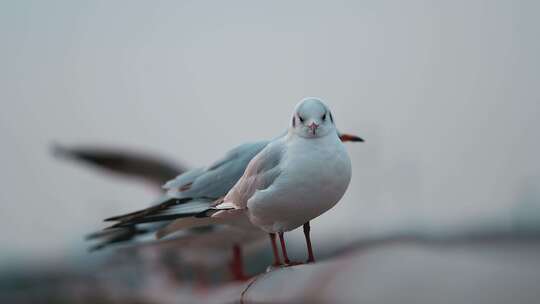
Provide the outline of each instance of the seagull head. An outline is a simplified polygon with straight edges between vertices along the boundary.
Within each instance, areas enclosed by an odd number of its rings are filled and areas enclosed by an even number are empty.
[[[332,132],[337,133],[336,129],[331,111],[323,101],[317,98],[310,97],[302,100],[296,107],[293,114],[291,125],[292,132],[299,136],[306,138],[315,138],[322,137]]]

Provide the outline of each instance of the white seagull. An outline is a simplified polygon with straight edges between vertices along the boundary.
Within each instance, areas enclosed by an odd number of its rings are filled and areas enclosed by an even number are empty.
[[[167,191],[167,196],[163,197],[160,202],[149,208],[121,216],[109,218],[110,221],[117,221],[113,229],[124,228],[131,228],[144,223],[159,222],[170,223],[167,227],[161,230],[159,236],[163,236],[178,230],[192,227],[219,224],[229,224],[246,228],[245,222],[249,223],[250,228],[256,228],[247,221],[235,219],[209,218],[188,218],[194,215],[206,210],[211,206],[211,201],[226,195],[239,180],[251,160],[267,147],[279,141],[290,137],[290,129],[287,133],[271,141],[263,141],[242,145],[228,152],[226,156],[207,167],[191,170],[166,183],[164,187]],[[356,136],[345,134],[338,134],[333,124],[333,118],[329,111],[324,121],[332,123],[331,128],[322,123],[317,127],[305,127],[310,138],[315,134],[319,136],[323,132],[327,135],[331,130],[335,133],[333,137],[344,141],[364,141]],[[309,245],[309,221],[304,226]],[[294,118],[299,120],[298,124],[306,125],[307,121],[302,122],[299,118]],[[284,253],[285,261],[289,262],[282,242]],[[276,249],[274,259],[280,261]]]
[[[215,218],[235,217],[240,213],[247,215],[251,223],[270,234],[274,251],[276,253],[275,233],[278,233],[281,242],[285,263],[289,263],[284,242],[283,233],[303,225],[308,249],[308,262],[315,262],[309,235],[309,221],[317,217],[331,208],[340,200],[347,190],[351,177],[351,162],[347,152],[337,133],[332,113],[326,104],[317,98],[306,98],[297,105],[293,113],[290,126],[286,135],[278,138],[271,142],[251,160],[241,178],[214,209],[219,211],[210,215]],[[277,259],[274,264],[280,264]]]

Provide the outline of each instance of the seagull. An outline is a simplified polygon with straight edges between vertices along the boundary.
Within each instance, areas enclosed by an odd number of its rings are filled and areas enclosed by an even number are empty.
[[[133,229],[146,223],[163,222],[169,225],[157,232],[158,237],[163,237],[177,230],[201,226],[221,224],[230,224],[234,226],[239,226],[255,228],[260,231],[248,221],[249,225],[238,224],[241,220],[230,221],[230,219],[224,220],[217,218],[192,218],[198,216],[212,206],[212,202],[226,195],[240,179],[251,160],[273,142],[288,135],[288,131],[276,139],[243,144],[231,150],[222,158],[208,166],[188,171],[165,184],[164,189],[168,192],[149,208],[126,214],[109,218],[105,221],[115,221],[116,223],[105,231],[129,227]],[[347,134],[338,134],[342,141],[363,142],[362,138]],[[154,228],[147,232],[156,232]],[[236,254],[239,248],[234,247]],[[190,224],[185,224],[186,219]],[[334,130],[337,138],[338,133]],[[121,242],[126,240],[122,238]]]
[[[277,252],[276,233],[279,236],[285,263],[289,264],[284,238],[284,233],[303,226],[306,240],[308,255],[308,263],[315,261],[310,238],[310,221],[333,207],[345,194],[351,178],[351,160],[337,132],[333,116],[328,106],[319,98],[306,98],[295,107],[287,134],[272,141],[250,161],[243,175],[226,195],[214,208],[217,212],[211,214],[211,217],[220,218],[236,217],[240,214],[246,214],[251,223],[269,234],[275,257]],[[273,263],[280,264],[277,258]]]

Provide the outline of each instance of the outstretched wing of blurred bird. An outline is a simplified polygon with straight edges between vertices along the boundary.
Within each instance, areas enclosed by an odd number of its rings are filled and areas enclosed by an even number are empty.
[[[55,144],[53,147],[53,152],[55,156],[78,161],[89,164],[112,173],[138,178],[149,182],[157,187],[161,187],[166,182],[186,171],[184,167],[159,157],[130,151],[111,148],[86,146],[76,147],[67,147]]]

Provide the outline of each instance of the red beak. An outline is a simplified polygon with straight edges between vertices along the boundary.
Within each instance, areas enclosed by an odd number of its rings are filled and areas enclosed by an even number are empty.
[[[320,125],[318,125],[314,122],[313,122],[307,127],[311,130],[313,135],[314,135],[316,131],[319,126]]]
[[[350,141],[351,142],[363,142],[365,141],[361,138],[357,136],[349,134],[340,134],[340,138],[342,142],[346,142]]]

